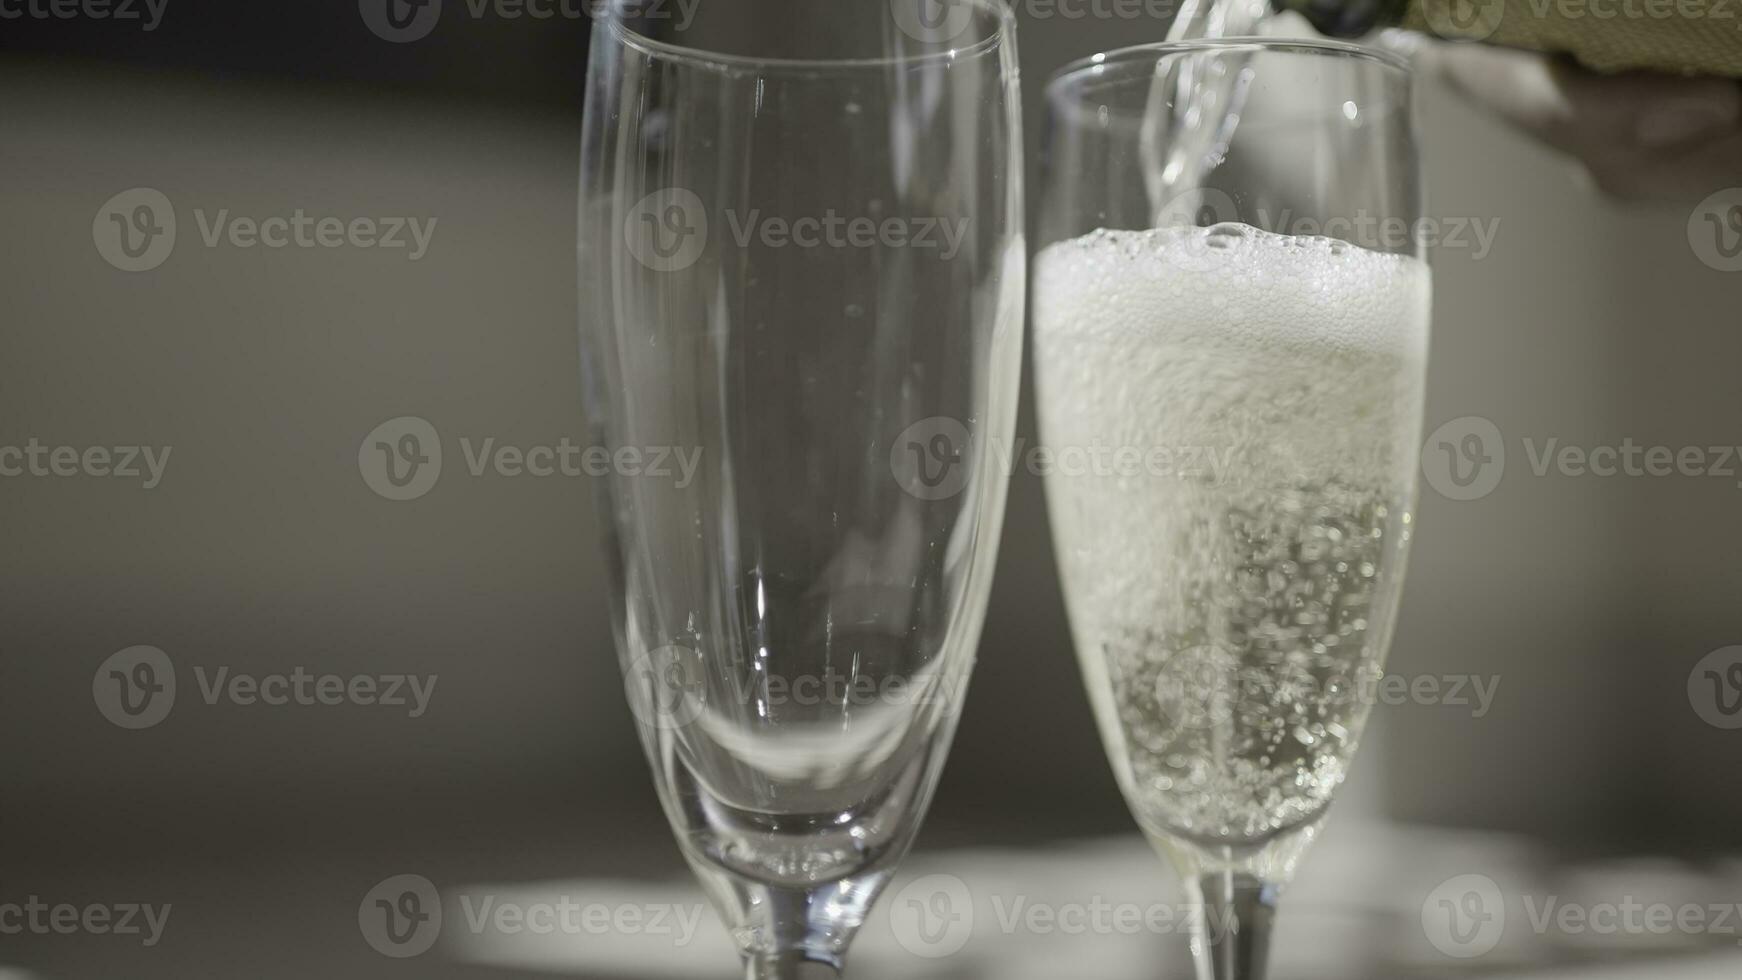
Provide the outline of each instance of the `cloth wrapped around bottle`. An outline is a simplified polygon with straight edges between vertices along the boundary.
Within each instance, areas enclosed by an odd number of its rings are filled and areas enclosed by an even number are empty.
[[[1569,54],[1587,68],[1606,73],[1645,69],[1676,74],[1703,74],[1742,78],[1742,0],[1411,0],[1402,26],[1452,40],[1467,39],[1513,47]]]

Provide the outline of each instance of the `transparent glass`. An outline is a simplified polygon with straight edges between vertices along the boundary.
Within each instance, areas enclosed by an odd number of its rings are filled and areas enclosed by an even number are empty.
[[[981,632],[1008,481],[992,448],[1012,438],[1021,352],[1026,273],[1014,23],[995,0],[937,6],[930,0],[849,5],[794,1],[693,7],[684,23],[607,12],[594,26],[582,149],[580,257],[582,364],[587,413],[609,455],[604,493],[617,648],[655,783],[682,850],[733,932],[751,977],[838,972],[857,928],[914,837],[942,769]]]
[[[1233,39],[1148,46],[1098,55],[1065,69],[1049,84],[1041,248],[1034,263],[1035,362],[1041,435],[1057,462],[1047,473],[1047,497],[1075,644],[1108,755],[1138,823],[1180,872],[1200,910],[1193,942],[1199,980],[1253,980],[1264,975],[1275,902],[1320,823],[1361,736],[1393,627],[1413,521],[1431,286],[1418,231],[1421,204],[1407,67],[1385,56],[1334,43]]]

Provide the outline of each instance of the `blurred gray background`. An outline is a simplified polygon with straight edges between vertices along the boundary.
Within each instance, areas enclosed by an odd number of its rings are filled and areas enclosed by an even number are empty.
[[[576,366],[574,234],[585,19],[473,18],[457,1],[430,38],[396,45],[372,36],[351,4],[320,12],[257,4],[171,4],[155,31],[74,20],[7,21],[0,61],[0,298],[0,446],[172,446],[160,483],[87,476],[0,477],[0,902],[174,903],[163,941],[148,950],[120,936],[0,934],[0,977],[680,975],[655,953],[607,968],[580,954],[381,957],[358,936],[357,903],[383,877],[414,872],[437,882],[687,881],[652,793],[612,650],[591,481],[469,473],[462,446],[586,444]],[[1581,187],[1565,163],[1428,85],[1420,94],[1431,214],[1498,223],[1491,251],[1439,249],[1427,430],[1472,415],[1494,422],[1508,451],[1503,478],[1484,498],[1457,502],[1424,485],[1412,568],[1390,665],[1397,675],[1499,677],[1491,711],[1444,703],[1380,707],[1338,818],[1373,831],[1328,853],[1386,847],[1403,866],[1450,838],[1502,865],[1609,869],[1742,892],[1730,855],[1742,855],[1742,733],[1710,725],[1690,701],[1689,674],[1707,653],[1742,641],[1742,475],[1626,477],[1534,473],[1524,444],[1722,446],[1742,443],[1741,275],[1709,267],[1689,244],[1691,205],[1621,210]],[[959,848],[994,849],[993,867],[1090,837],[1136,850],[1078,682],[1056,584],[1039,480],[1017,472],[973,691],[915,866]],[[436,675],[429,709],[205,703],[194,668],[211,672]],[[226,208],[230,216],[405,217],[436,225],[427,250],[207,247],[199,225]],[[1082,54],[1162,37],[1166,23],[1146,17],[1043,17],[1019,4],[1030,167],[1038,160],[1041,84],[1054,67]],[[361,477],[358,446],[383,421],[422,417],[440,433],[446,462],[436,487],[411,502],[383,499]],[[123,273],[98,254],[92,225],[111,196],[136,186],[161,190],[178,214],[176,250],[155,270]],[[137,732],[109,722],[93,700],[93,677],[111,654],[142,644],[163,650],[181,685],[171,716]],[[1479,963],[1385,954],[1325,976],[1467,976],[1561,962],[1557,952]],[[1166,890],[1169,872],[1122,856],[1106,865]],[[1165,945],[1142,975],[1186,976],[1184,953]],[[1312,950],[1283,948],[1281,976],[1316,976]],[[1136,976],[1126,968],[1073,959],[1082,976]],[[1359,875],[1324,872],[1322,891],[1355,890]],[[702,976],[730,974],[728,955],[710,947]],[[1569,957],[1596,975],[1609,954]]]

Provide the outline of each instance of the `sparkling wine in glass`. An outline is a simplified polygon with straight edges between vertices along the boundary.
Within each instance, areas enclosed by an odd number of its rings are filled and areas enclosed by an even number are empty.
[[[1014,19],[999,1],[778,2],[691,6],[687,23],[606,12],[594,26],[582,151],[580,262],[583,375],[588,414],[613,464],[603,494],[617,648],[657,789],[682,851],[724,916],[752,978],[838,972],[853,936],[916,834],[950,744],[984,617],[1007,486],[995,447],[1012,437],[1021,352],[1025,269]],[[669,459],[662,476],[644,463]]]
[[[1035,356],[1042,440],[1056,452],[1102,447],[1136,465],[1055,469],[1047,478],[1049,508],[1076,648],[1108,754],[1139,825],[1177,867],[1203,913],[1192,941],[1200,980],[1255,980],[1264,974],[1274,906],[1342,781],[1367,717],[1397,612],[1414,508],[1431,280],[1413,230],[1421,207],[1407,67],[1388,57],[1338,43],[1238,39],[1143,46],[1096,56],[1063,70],[1049,85],[1041,250],[1035,262]],[[1189,137],[1190,107],[1157,103],[1156,91],[1182,99],[1201,86],[1172,84],[1180,76],[1238,85],[1243,105],[1220,163],[1158,201],[1152,161],[1169,158],[1169,140]]]

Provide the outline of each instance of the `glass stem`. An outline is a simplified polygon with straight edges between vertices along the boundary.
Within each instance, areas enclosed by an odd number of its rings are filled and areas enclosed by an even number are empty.
[[[843,971],[847,947],[864,915],[859,900],[868,906],[879,885],[851,879],[809,890],[740,882],[743,931],[757,938],[743,945],[746,980],[835,980]]]
[[[1228,871],[1209,872],[1189,881],[1190,900],[1202,911],[1195,921],[1191,942],[1198,980],[1263,980],[1267,970],[1269,943],[1279,892],[1278,886],[1252,875]]]

